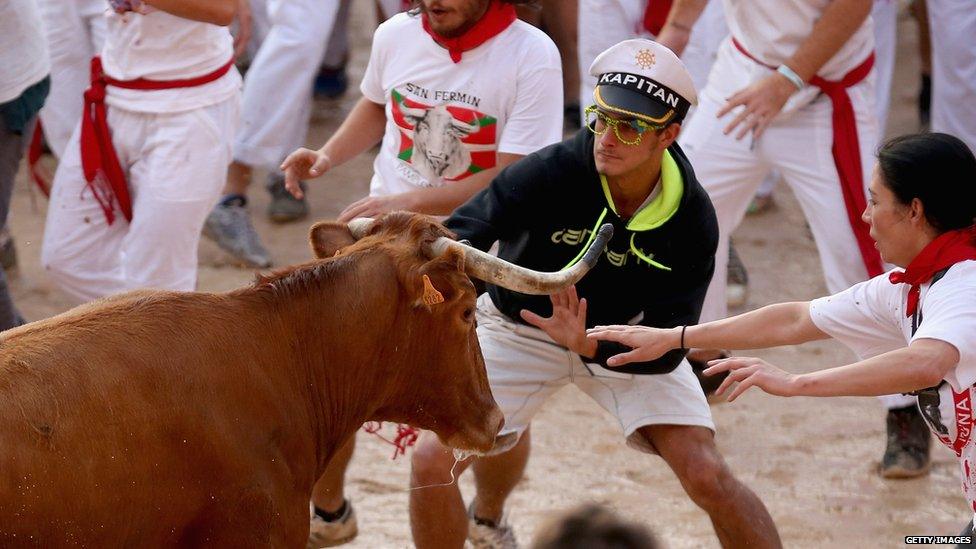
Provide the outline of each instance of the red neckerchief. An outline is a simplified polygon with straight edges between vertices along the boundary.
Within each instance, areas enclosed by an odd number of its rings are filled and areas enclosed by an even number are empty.
[[[913,316],[917,309],[920,293],[920,285],[930,280],[934,274],[964,260],[976,260],[976,225],[962,229],[949,231],[937,237],[924,248],[911,262],[903,272],[897,271],[890,274],[889,279],[892,284],[906,283],[911,285],[908,295],[906,314],[907,318]]]
[[[485,14],[469,30],[459,37],[453,38],[442,37],[431,29],[426,12],[421,14],[423,28],[433,39],[436,43],[448,50],[453,63],[460,63],[463,52],[476,48],[488,40],[499,34],[510,26],[517,18],[516,11],[513,5],[496,0],[492,0]]]
[[[672,0],[650,0],[647,5],[643,19],[643,28],[656,37],[659,35],[666,21],[672,5]]]

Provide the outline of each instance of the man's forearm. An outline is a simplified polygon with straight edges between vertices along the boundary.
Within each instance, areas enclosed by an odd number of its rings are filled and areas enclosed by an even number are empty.
[[[237,8],[237,0],[144,0],[144,3],[176,16],[192,20],[223,26],[230,25],[234,18]]]
[[[694,326],[689,326],[685,329],[684,348],[719,349],[754,349],[786,345],[792,345],[830,337],[815,326],[810,318],[808,302],[791,302],[771,305],[733,317]],[[680,340],[675,342],[675,347],[680,346]]]
[[[675,0],[670,10],[666,21],[660,33],[656,38],[658,42],[669,48],[680,56],[687,45],[692,29],[706,6],[709,0]]]
[[[411,197],[412,211],[429,215],[449,215],[458,207],[463,204],[478,192],[485,188],[498,173],[505,167],[523,157],[523,155],[504,153],[498,153],[495,167],[478,173],[458,182],[453,182],[441,187],[419,189],[410,193]]]
[[[665,26],[672,25],[680,29],[691,31],[707,4],[709,0],[675,0],[668,15]]]
[[[821,18],[816,22],[811,33],[794,54],[785,64],[798,74],[807,83],[841,48],[855,33],[871,11],[871,0],[834,0],[825,10]]]
[[[365,98],[361,98],[337,130],[321,149],[329,158],[331,162],[330,168],[335,168],[379,143],[383,136],[386,124],[385,106],[371,101]]]

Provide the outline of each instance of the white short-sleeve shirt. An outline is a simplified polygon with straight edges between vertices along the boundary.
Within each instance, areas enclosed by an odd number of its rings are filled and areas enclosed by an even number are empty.
[[[863,359],[906,346],[915,340],[925,338],[943,341],[955,347],[961,356],[959,362],[945,377],[935,396],[919,398],[919,406],[933,433],[958,456],[963,478],[963,489],[972,509],[976,513],[976,447],[972,435],[974,423],[973,407],[976,379],[976,260],[954,264],[939,281],[921,285],[918,329],[912,334],[912,317],[905,314],[909,285],[889,283],[887,274],[878,276],[832,296],[816,299],[810,303],[810,316],[819,329],[848,346]]]
[[[132,80],[142,78],[162,81],[188,79],[212,73],[229,62],[233,55],[233,41],[228,28],[183,18],[153,9],[147,13],[129,12],[121,15],[107,9],[107,30],[101,58],[105,74],[117,80]],[[232,67],[229,72],[217,80],[200,86],[165,90],[132,90],[111,86],[107,87],[106,104],[138,112],[163,113],[181,112],[216,104],[239,93],[242,80],[236,68]]]
[[[360,88],[366,99],[385,106],[387,122],[380,153],[376,157],[370,191],[373,196],[403,193],[422,187],[445,186],[495,166],[497,152],[525,155],[559,141],[562,134],[562,85],[560,57],[555,45],[543,32],[521,21],[516,21],[505,30],[476,48],[464,52],[459,64],[452,61],[447,50],[435,43],[422,27],[420,16],[401,12],[382,24],[375,32],[369,63]]]

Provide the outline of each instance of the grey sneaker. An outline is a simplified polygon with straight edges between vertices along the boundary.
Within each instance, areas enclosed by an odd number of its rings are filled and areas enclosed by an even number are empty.
[[[273,171],[268,176],[267,188],[272,197],[266,212],[271,220],[278,223],[285,223],[304,219],[308,214],[308,205],[305,198],[297,199],[285,188],[284,176],[281,172]],[[303,191],[307,191],[305,183],[301,181],[300,185]]]
[[[473,503],[468,509],[469,523],[467,545],[473,549],[518,549],[518,544],[512,528],[504,520],[498,524],[494,524],[488,521],[476,518],[473,513]]]
[[[727,289],[726,294],[727,306],[731,308],[736,308],[745,305],[748,295],[748,273],[734,246],[730,242],[729,251],[729,258],[727,268]]]
[[[927,473],[930,465],[930,448],[931,438],[930,431],[917,406],[912,405],[904,408],[889,410],[887,414],[887,442],[880,469],[880,473],[883,478],[896,479],[919,477]]]
[[[344,501],[345,509],[342,515],[334,521],[327,521],[315,513],[314,507],[310,502],[310,525],[309,536],[305,549],[319,549],[323,547],[331,547],[348,543],[358,535],[358,527],[355,512],[350,501]]]
[[[248,266],[255,268],[265,268],[270,267],[272,263],[270,255],[261,243],[260,238],[252,225],[243,195],[227,197],[211,211],[206,220],[203,231],[203,235],[215,242],[218,246]]]

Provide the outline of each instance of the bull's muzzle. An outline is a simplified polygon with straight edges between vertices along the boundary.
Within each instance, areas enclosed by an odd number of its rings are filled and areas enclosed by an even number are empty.
[[[498,286],[522,293],[536,295],[547,295],[577,283],[597,262],[613,234],[613,226],[605,223],[599,230],[581,259],[569,268],[554,272],[541,272],[522,267],[446,237],[440,237],[425,247],[424,252],[430,258],[438,257],[453,249],[461,252],[464,257],[465,272],[470,276]],[[354,238],[359,239],[367,235],[374,223],[373,218],[357,218],[347,224]]]

